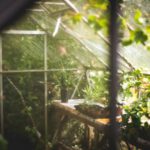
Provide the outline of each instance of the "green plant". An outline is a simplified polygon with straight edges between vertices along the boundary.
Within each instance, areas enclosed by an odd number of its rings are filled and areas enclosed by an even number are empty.
[[[148,105],[147,100],[147,96],[144,98],[142,98],[137,101],[133,102],[130,106],[126,106],[124,107],[125,113],[123,116],[123,125],[126,127],[123,130],[123,134],[124,138],[128,139],[130,141],[136,141],[138,137],[142,138],[149,141],[150,139],[150,126],[148,122],[148,121],[150,118],[149,108]]]
[[[142,72],[139,70],[135,70],[131,72],[124,75],[123,77],[123,81],[121,85],[122,89],[123,98],[125,102],[128,102],[122,107],[124,108],[123,121],[123,126],[126,128],[123,128],[123,137],[132,142],[138,141],[137,140],[138,136],[139,137],[149,141],[150,139],[150,126],[148,122],[148,121],[150,118],[150,109],[149,104],[150,88],[148,84],[147,84],[150,80],[149,76],[144,76]]]
[[[92,101],[97,102],[104,104],[104,105],[108,104],[108,73],[106,72],[102,73],[101,75],[97,75],[90,78],[90,80],[88,84],[83,91],[85,93],[84,96],[86,100],[87,101],[94,102]]]
[[[142,84],[142,81],[144,77],[141,71],[142,70],[136,69],[138,70],[131,71],[133,72],[125,73],[122,75],[122,79],[120,83],[121,89],[120,87],[120,92],[123,96],[123,101],[125,101],[131,98],[134,98],[136,96],[137,99],[138,95],[138,94]]]

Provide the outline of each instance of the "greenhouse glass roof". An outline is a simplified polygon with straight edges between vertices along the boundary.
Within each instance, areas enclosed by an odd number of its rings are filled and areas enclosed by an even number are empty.
[[[49,38],[48,43],[48,47],[53,50],[48,52],[48,56],[50,61],[56,61],[59,63],[60,58],[56,51],[58,45],[61,47],[65,47],[70,56],[74,58],[77,62],[83,66],[90,68],[94,68],[107,69],[109,66],[109,49],[108,47],[109,43],[100,31],[98,34],[88,25],[84,19],[80,23],[74,24],[66,14],[67,13],[72,11],[79,12],[83,12],[82,7],[81,1],[67,0],[48,1],[43,0],[35,4],[34,8],[29,9],[23,19],[16,23],[10,28],[14,30],[28,30],[43,31],[47,34]],[[142,45],[133,44],[125,47],[121,45],[118,52],[119,58],[120,70],[126,71],[130,71],[134,68],[142,68],[144,72],[148,72],[150,67],[150,62],[149,60],[150,56],[150,52],[144,49]],[[42,58],[43,58],[41,49],[42,49],[43,40],[40,36],[33,40],[32,37],[23,37],[23,34],[21,39],[29,44],[22,45],[22,48],[28,50],[28,56],[34,54],[38,55],[39,61],[40,59],[42,63]],[[32,50],[27,46],[32,43]],[[21,35],[16,35],[16,39],[21,37]]]

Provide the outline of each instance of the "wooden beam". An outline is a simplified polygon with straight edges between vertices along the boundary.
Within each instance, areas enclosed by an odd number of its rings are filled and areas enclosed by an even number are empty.
[[[108,127],[108,125],[105,125],[88,116],[85,115],[74,109],[70,107],[65,104],[61,103],[57,101],[53,101],[52,105],[61,112],[65,114],[66,115],[70,116],[82,122],[91,126],[95,128],[101,132],[102,132],[104,133]]]

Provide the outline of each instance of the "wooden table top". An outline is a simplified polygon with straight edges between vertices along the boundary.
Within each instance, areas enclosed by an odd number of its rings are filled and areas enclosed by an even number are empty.
[[[77,105],[82,103],[85,101],[82,99],[71,99],[70,101],[69,99],[67,103],[63,103],[59,100],[55,100],[53,101],[53,105],[63,113],[73,117],[73,118],[77,118],[76,119],[81,121],[82,122],[94,127],[97,129],[102,131],[103,130],[109,126],[109,123],[110,119],[108,118],[101,118],[95,119],[84,114],[83,114],[76,110],[75,105]],[[120,122],[122,121],[122,119],[120,115],[118,118],[117,116],[117,121]]]

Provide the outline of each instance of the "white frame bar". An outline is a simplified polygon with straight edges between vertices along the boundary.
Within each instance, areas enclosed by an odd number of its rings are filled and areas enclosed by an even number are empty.
[[[50,5],[65,5],[65,3],[61,2],[52,2],[46,1],[48,2],[35,2],[35,4],[39,4]]]
[[[23,73],[36,73],[51,72],[66,71],[72,71],[83,70],[83,68],[69,68],[67,69],[50,69],[44,70],[46,69],[42,70],[44,69],[39,70],[41,69],[36,69],[22,70],[6,70],[0,71],[0,74],[8,74]]]
[[[47,33],[45,31],[35,30],[5,30],[1,33],[5,34],[9,34],[9,35],[13,34],[14,35],[44,35]]]
[[[44,10],[42,9],[37,9],[33,8],[31,9],[27,9],[27,11],[38,12],[44,12]]]

